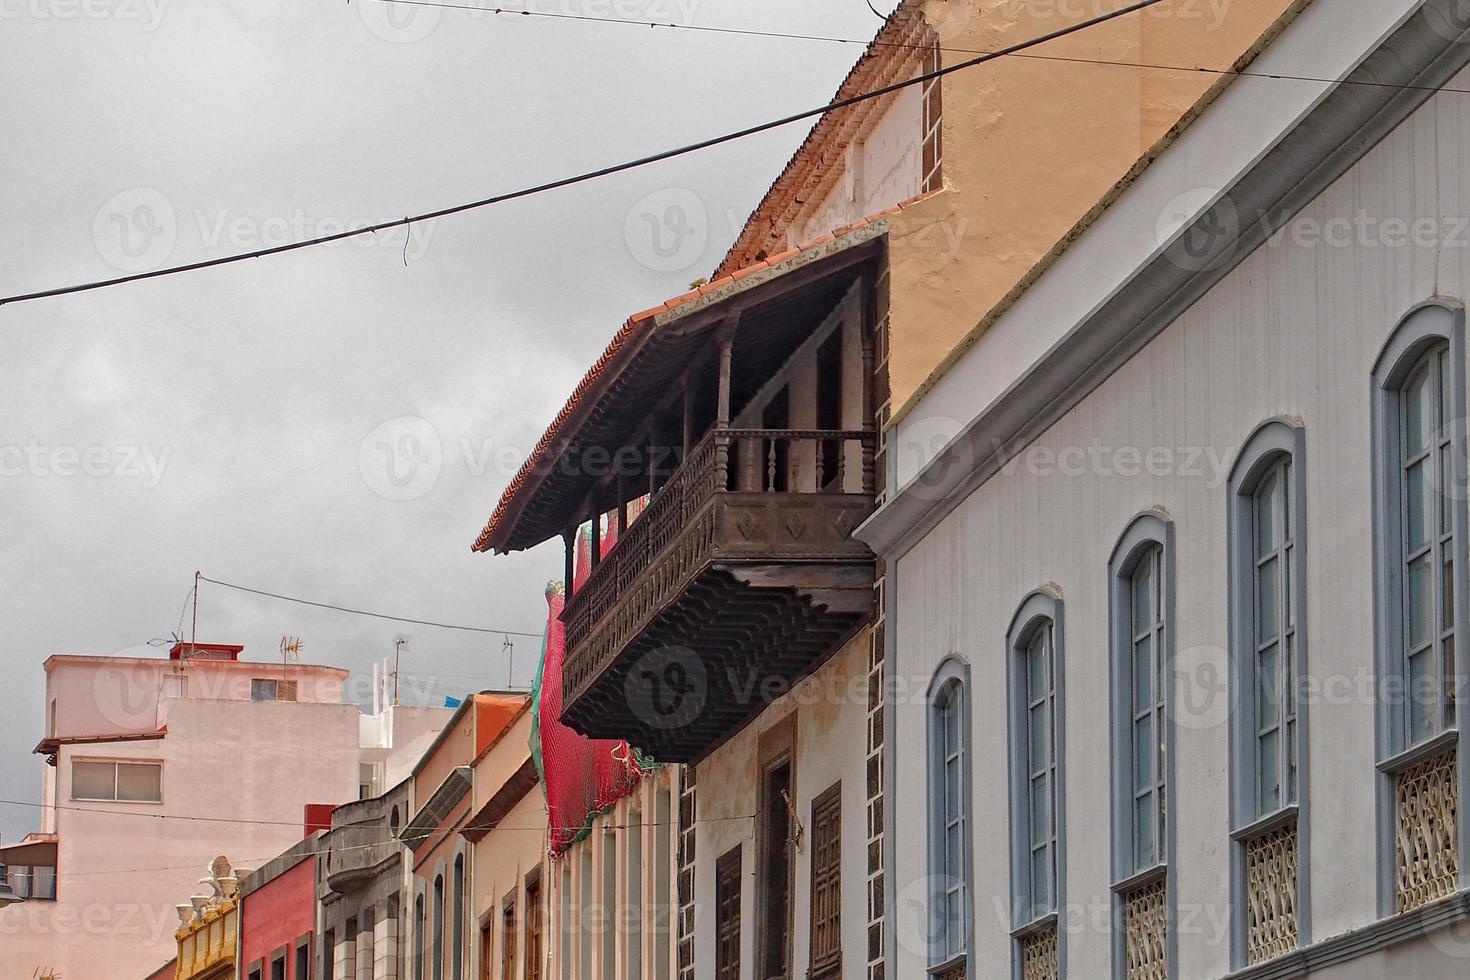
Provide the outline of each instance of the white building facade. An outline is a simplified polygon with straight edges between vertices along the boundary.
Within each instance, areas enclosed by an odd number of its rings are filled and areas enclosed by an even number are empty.
[[[1346,80],[1345,84],[1239,78],[995,320],[895,428],[888,502],[859,533],[888,563],[889,663],[893,678],[888,795],[893,838],[888,868],[890,968],[899,980],[927,977],[1443,977],[1463,972],[1469,911],[1462,853],[1467,746],[1457,708],[1467,667],[1465,304],[1470,268],[1465,160],[1470,156],[1470,106],[1458,91],[1470,87],[1470,24],[1453,3],[1316,0],[1262,55],[1252,72]]]

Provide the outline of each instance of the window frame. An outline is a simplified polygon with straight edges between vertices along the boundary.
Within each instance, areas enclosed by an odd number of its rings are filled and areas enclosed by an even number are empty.
[[[133,805],[161,805],[164,801],[164,767],[163,760],[153,759],[128,759],[89,757],[83,756],[70,758],[71,767],[68,776],[68,795],[71,802],[96,802],[117,803]],[[118,767],[122,765],[149,766],[157,769],[159,787],[158,798],[145,800],[121,799],[118,795],[119,774]],[[113,795],[109,797],[77,796],[75,786],[75,774],[77,764],[111,765],[113,769]]]
[[[1064,609],[1059,590],[1049,586],[1031,592],[1021,603],[1006,633],[1006,647],[1008,719],[1010,868],[1013,970],[1020,971],[1021,939],[1048,927],[1057,927],[1058,972],[1065,974],[1066,930],[1060,928],[1060,911],[1066,908],[1065,679]],[[1037,630],[1049,628],[1051,640],[1051,750],[1054,877],[1052,901],[1048,910],[1037,910],[1032,903],[1034,888],[1031,879],[1032,826],[1030,821],[1029,702],[1023,661]]]
[[[1402,507],[1401,397],[1404,386],[1418,368],[1423,356],[1437,347],[1446,347],[1449,359],[1449,425],[1451,557],[1453,564],[1454,624],[1450,632],[1454,645],[1453,701],[1463,706],[1467,671],[1467,621],[1470,617],[1470,586],[1467,570],[1470,527],[1466,501],[1466,377],[1465,314],[1461,304],[1437,297],[1413,307],[1392,330],[1373,366],[1371,378],[1372,418],[1374,661],[1376,676],[1386,695],[1375,698],[1375,736],[1379,775],[1377,786],[1379,912],[1386,917],[1395,911],[1394,784],[1397,773],[1452,744],[1457,747],[1457,776],[1460,786],[1470,785],[1470,748],[1462,716],[1435,735],[1416,743],[1409,742],[1405,702],[1413,694],[1405,688],[1404,641]],[[1457,822],[1458,841],[1466,841],[1470,818],[1462,805]],[[1460,868],[1460,888],[1470,884],[1470,869]]]
[[[293,963],[292,980],[311,980],[312,948],[312,934],[308,932],[303,934],[296,939],[292,949]]]
[[[469,912],[467,890],[467,857],[461,850],[454,858],[452,876],[452,891],[450,901],[451,935],[450,968],[449,977],[453,980],[465,980],[465,960],[466,928]]]
[[[842,909],[842,785],[839,781],[813,799],[810,806],[811,841],[809,877],[810,906],[809,925],[809,963],[807,976],[813,980],[842,975],[841,915]],[[836,943],[830,950],[818,950],[817,945],[817,929],[820,907],[821,890],[835,891],[835,901],[830,907],[832,928]],[[833,852],[831,863],[819,865],[825,842]],[[823,835],[830,830],[830,838]]]
[[[525,913],[522,918],[523,974],[526,980],[542,980],[545,963],[544,936],[545,928],[541,866],[537,864],[523,879]]]
[[[1176,753],[1174,724],[1177,591],[1174,522],[1167,512],[1157,506],[1132,517],[1115,544],[1108,561],[1109,645],[1109,708],[1111,885],[1113,917],[1120,927],[1113,930],[1113,975],[1123,977],[1126,946],[1122,928],[1126,898],[1152,882],[1166,878],[1175,861],[1177,815],[1172,801]],[[1155,755],[1153,779],[1146,793],[1153,797],[1154,859],[1143,863],[1137,853],[1136,801],[1141,798],[1134,774],[1136,728],[1145,713],[1150,719],[1151,742],[1162,746],[1162,765]],[[1149,561],[1157,604],[1151,605],[1150,646],[1154,682],[1149,709],[1141,713],[1136,707],[1135,645],[1143,638],[1135,623],[1135,592],[1140,564]],[[1168,964],[1177,964],[1175,889],[1167,886],[1165,943]]]
[[[432,885],[433,924],[432,922],[430,976],[434,980],[444,980],[444,952],[445,934],[444,925],[446,902],[446,890],[444,861],[438,863]]]
[[[963,961],[966,976],[973,976],[969,961],[973,946],[972,874],[973,856],[971,825],[973,783],[971,766],[970,667],[966,661],[953,655],[942,661],[931,679],[928,691],[927,766],[929,902],[930,919],[928,965],[931,974],[941,974]],[[946,767],[951,754],[947,741],[946,712],[956,710],[957,739],[958,815],[960,880],[956,883],[948,879],[950,822],[945,804],[948,788]],[[944,913],[950,891],[958,891],[961,909],[960,942],[955,950]]]
[[[742,917],[743,867],[742,846],[738,844],[718,858],[715,869],[715,965],[714,980],[739,980],[742,974]]]
[[[500,954],[499,958],[500,972],[500,980],[516,980],[517,971],[516,962],[518,951],[517,933],[520,926],[518,911],[518,888],[513,888],[502,897],[499,910]]]
[[[1307,453],[1305,428],[1300,419],[1278,415],[1259,424],[1239,449],[1227,481],[1227,541],[1230,649],[1230,812],[1232,908],[1244,909],[1246,893],[1245,851],[1248,843],[1275,828],[1295,821],[1298,853],[1296,918],[1300,947],[1311,944],[1309,781],[1309,702],[1303,695],[1303,679],[1309,676],[1308,583],[1309,508],[1307,498]],[[1295,659],[1289,676],[1296,678],[1289,694],[1295,711],[1296,800],[1284,798],[1280,805],[1267,811],[1260,799],[1259,747],[1258,604],[1257,506],[1263,481],[1277,476],[1283,462],[1291,467],[1284,489],[1285,510],[1291,514],[1292,574],[1281,576],[1283,597],[1289,596],[1293,609]],[[1243,968],[1247,961],[1248,926],[1243,915],[1235,914],[1231,926],[1231,967]],[[1283,638],[1287,631],[1283,624],[1276,633]]]
[[[791,839],[796,821],[792,808],[799,792],[796,746],[796,715],[792,712],[761,734],[757,750],[759,782],[757,789],[758,816],[753,854],[757,870],[755,875],[756,893],[754,913],[754,970],[759,976],[774,956],[784,960],[787,976],[794,971],[796,953],[795,934],[797,895],[797,843]],[[782,768],[786,778],[786,794],[791,803],[777,799],[771,790]],[[773,875],[768,873],[779,861],[783,867],[785,881],[780,893]],[[780,901],[784,901],[784,919],[779,916]]]

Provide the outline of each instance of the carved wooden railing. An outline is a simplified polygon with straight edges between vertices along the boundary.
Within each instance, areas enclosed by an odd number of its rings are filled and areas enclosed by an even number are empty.
[[[872,432],[849,430],[790,430],[716,429],[702,439],[606,553],[569,600],[564,615],[566,651],[564,691],[569,702],[657,610],[681,591],[717,548],[716,501],[723,495],[850,495],[872,497],[874,484],[873,461],[876,438]]]

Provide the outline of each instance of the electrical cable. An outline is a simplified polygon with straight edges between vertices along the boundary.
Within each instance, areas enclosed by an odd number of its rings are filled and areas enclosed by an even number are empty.
[[[275,255],[458,214],[527,197],[625,172],[746,138],[890,94],[897,91],[1005,57],[1154,6],[1164,0],[1138,0],[1134,3],[1063,28],[956,63],[797,113],[654,154],[524,188],[399,219],[386,220],[358,228],[239,253],[107,279],[0,297],[0,306],[16,303],[94,290]]]
[[[547,12],[459,3],[437,0],[372,0],[380,3],[470,11],[500,15],[513,15],[700,32],[883,47],[918,49],[932,48],[947,53],[976,55],[988,53],[982,49],[933,44],[925,42],[885,41],[880,38],[860,39],[823,35],[636,20],[594,15]],[[1470,94],[1470,90],[1445,86],[1415,85],[1289,74],[1253,72],[1249,70],[1166,64],[1013,52],[1008,57],[1068,63],[1185,73],[1199,73],[1225,76],[1405,90]]]
[[[141,816],[161,820],[168,819],[270,826],[301,826],[301,821],[269,821],[238,818],[222,818],[146,813],[64,805],[55,805],[0,799],[0,805],[46,808],[121,816]],[[442,835],[485,829],[487,833],[501,830],[517,832],[545,832],[552,828],[545,822],[521,826],[504,824],[449,826],[436,830]],[[327,855],[383,846],[397,842],[416,850],[423,847],[433,833],[413,848],[396,836],[367,843],[324,848],[312,853],[316,855]],[[58,877],[67,877],[193,869],[198,865],[191,865],[148,868],[125,868],[58,873]],[[647,820],[634,823],[597,823],[595,829],[603,831],[635,829],[639,827],[678,826],[677,820],[659,821]],[[755,819],[755,814],[717,817],[697,817],[695,823],[712,823]],[[581,830],[580,826],[560,828],[565,834]],[[258,859],[257,864],[272,860],[278,855]]]
[[[345,613],[396,622],[446,629],[500,635],[541,638],[543,633],[454,624],[386,614],[363,610],[262,590],[214,579],[201,575],[199,580],[226,588],[269,598]]]

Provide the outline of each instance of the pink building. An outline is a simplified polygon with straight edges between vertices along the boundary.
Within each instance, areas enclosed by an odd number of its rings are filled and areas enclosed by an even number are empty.
[[[176,906],[188,900],[213,857],[228,853],[242,869],[261,866],[302,839],[308,804],[338,804],[381,792],[383,779],[418,756],[451,712],[444,709],[388,708],[366,718],[356,705],[341,701],[347,670],[327,666],[243,661],[239,645],[177,644],[165,658],[56,655],[46,660],[46,736],[35,749],[44,759],[41,835],[26,839],[49,845],[55,869],[52,893],[0,911],[0,980],[29,980],[39,969],[77,980],[98,976],[98,964],[107,963],[106,976],[143,977],[175,955]]]

